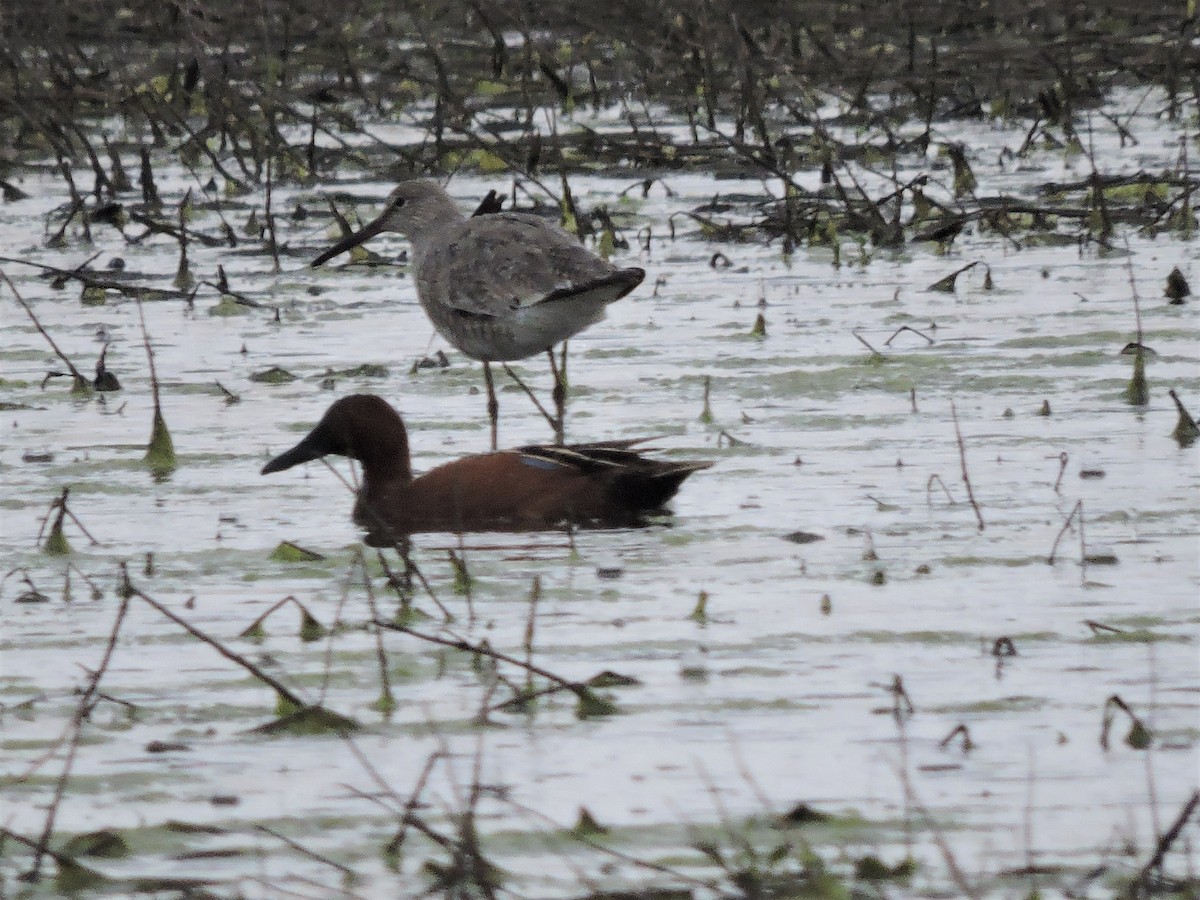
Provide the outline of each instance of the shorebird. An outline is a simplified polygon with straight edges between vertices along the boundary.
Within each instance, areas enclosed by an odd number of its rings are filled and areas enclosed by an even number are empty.
[[[646,276],[639,267],[618,268],[587,250],[565,230],[533,214],[498,211],[468,218],[436,181],[415,179],[396,186],[379,217],[317,256],[310,264],[315,267],[387,230],[404,234],[410,241],[418,298],[438,333],[464,354],[483,363],[493,451],[497,444],[498,406],[490,364],[521,360],[545,351],[549,356],[554,382],[555,418],[542,411],[553,425],[557,442],[562,444],[565,403],[565,374],[555,360],[552,348],[603,318],[608,305],[632,292]]]
[[[333,453],[361,461],[363,478],[354,509],[354,520],[368,530],[368,544],[393,545],[406,534],[434,531],[516,531],[550,529],[567,523],[595,527],[628,527],[645,524],[645,515],[661,509],[688,476],[713,464],[707,461],[670,461],[649,459],[633,448],[637,439],[564,446],[533,446],[464,457],[413,478],[406,431],[402,418],[391,405],[376,395],[360,394],[337,399],[310,433],[293,448],[271,460],[261,471],[268,475]]]

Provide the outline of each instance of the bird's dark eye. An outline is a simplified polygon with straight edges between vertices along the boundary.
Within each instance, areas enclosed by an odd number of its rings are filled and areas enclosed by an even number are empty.
[[[393,209],[399,209],[405,204],[406,200],[404,197],[398,197],[393,200],[391,205]]]

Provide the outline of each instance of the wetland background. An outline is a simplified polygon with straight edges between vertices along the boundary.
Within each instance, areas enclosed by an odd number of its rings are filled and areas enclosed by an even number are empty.
[[[499,4],[16,3],[0,9],[0,167],[2,522],[3,890],[14,895],[417,896],[1196,896],[1198,503],[1193,411],[1200,403],[1196,318],[1197,22],[1194,2]],[[363,547],[349,519],[351,495],[323,466],[262,480],[258,468],[312,425],[335,395],[380,392],[406,415],[418,469],[487,447],[477,365],[443,348],[416,302],[401,239],[380,240],[348,265],[312,271],[306,263],[410,175],[441,175],[466,209],[493,190],[560,220],[598,251],[649,270],[647,283],[571,344],[568,440],[653,436],[666,453],[718,463],[686,484],[670,520],[649,529],[574,534],[422,536],[404,559]],[[501,439],[507,446],[549,439],[547,424],[511,388],[501,396]],[[544,391],[545,368],[530,360],[517,369]]]

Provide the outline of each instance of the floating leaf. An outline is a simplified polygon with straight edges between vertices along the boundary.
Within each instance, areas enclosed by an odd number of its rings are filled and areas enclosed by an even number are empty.
[[[1180,305],[1185,302],[1185,298],[1191,294],[1190,285],[1178,267],[1175,267],[1168,276],[1164,293],[1172,305]]]
[[[191,272],[186,256],[181,256],[176,275],[173,280],[174,286],[180,290],[187,290],[193,285],[195,280]]]
[[[177,466],[177,459],[170,434],[160,409],[155,408],[151,438],[143,460],[152,471],[157,474],[165,474],[174,471]]]
[[[261,372],[253,373],[249,376],[251,381],[260,383],[275,384],[285,384],[296,380],[296,376],[277,365]]]
[[[766,323],[764,314],[760,312],[757,316],[753,327],[750,333],[751,337],[761,339],[767,337]]]
[[[98,872],[64,856],[56,859],[57,873],[55,879],[55,888],[65,895],[71,895],[87,890],[98,889],[105,885],[110,883],[110,879]]]
[[[58,516],[43,546],[43,552],[52,556],[63,556],[71,553],[71,548],[65,536],[63,529],[63,516]]]
[[[404,604],[397,611],[392,620],[392,624],[399,626],[407,626],[412,624],[430,620],[431,616],[419,608],[410,604]]]
[[[385,366],[378,364],[363,364],[353,368],[335,372],[327,372],[324,377],[371,378],[383,379],[389,377],[389,370]]]
[[[301,708],[297,706],[283,694],[277,694],[276,703],[276,714],[281,718],[285,718],[299,712]]]
[[[590,812],[586,807],[580,807],[579,815],[576,823],[572,830],[574,834],[585,836],[591,836],[604,835],[609,833],[609,829],[603,825],[599,824]]]
[[[1138,406],[1148,405],[1149,399],[1149,391],[1145,371],[1145,353],[1142,347],[1138,346],[1134,353],[1134,367],[1130,382],[1124,393],[1124,397],[1127,403]]]
[[[881,881],[891,879],[892,869],[872,854],[859,859],[855,865],[855,877],[860,880],[873,881]]]
[[[708,620],[707,609],[707,604],[709,597],[708,593],[704,590],[700,591],[693,611],[689,614],[688,618],[701,624],[705,624]]]
[[[1138,750],[1142,750],[1147,749],[1150,745],[1152,737],[1150,730],[1139,720],[1135,720],[1125,738],[1125,743],[1132,748]]]
[[[1176,405],[1179,417],[1176,427],[1172,433],[1172,437],[1184,448],[1191,446],[1200,435],[1200,428],[1179,399],[1175,391],[1171,389],[1168,393]]]
[[[814,533],[803,531],[796,531],[783,536],[784,540],[798,544],[805,544],[812,543],[824,540],[824,536]]]
[[[305,562],[320,561],[326,558],[321,554],[301,547],[289,541],[282,541],[272,552],[269,558],[276,561],[287,562]]]
[[[576,706],[576,714],[578,718],[583,719],[616,714],[619,710],[615,703],[600,696],[590,689],[585,688],[580,692],[578,702]]]
[[[236,299],[227,294],[222,294],[217,304],[211,307],[207,311],[208,315],[216,317],[228,317],[248,315],[250,312],[250,308],[244,304],[238,303]]]
[[[264,640],[266,635],[263,621],[261,619],[254,623],[239,634],[239,638],[245,639],[256,643],[260,643]]]
[[[929,286],[927,290],[939,292],[952,293],[955,291],[955,284],[958,272],[946,276]]]
[[[301,618],[300,637],[303,642],[313,642],[321,639],[328,634],[328,630],[314,617],[305,609],[302,609]]]
[[[610,670],[606,670],[594,676],[587,681],[588,686],[597,688],[604,687],[613,687],[638,686],[643,683],[635,677],[622,675]]]
[[[827,814],[815,809],[808,804],[801,802],[780,817],[781,823],[791,826],[826,823],[832,818]]]
[[[286,715],[281,715],[278,719],[252,729],[252,733],[272,735],[285,734],[296,736],[312,736],[328,734],[338,734],[355,731],[360,727],[354,720],[330,711],[320,706],[309,706]]]
[[[615,249],[615,235],[611,228],[607,227],[602,231],[598,245],[598,254],[602,259],[607,260],[611,257]]]
[[[394,711],[397,705],[397,703],[391,691],[385,687],[380,696],[375,702],[371,704],[371,708],[386,715]]]
[[[63,855],[71,857],[84,856],[92,856],[112,859],[126,857],[130,851],[124,839],[115,831],[107,829],[78,835],[67,841],[59,851]]]
[[[88,285],[83,288],[80,298],[81,305],[91,307],[102,306],[106,304],[107,294],[106,289],[93,285]]]
[[[704,424],[713,424],[714,418],[710,404],[711,380],[711,376],[704,376],[704,398],[702,411],[699,417],[699,421]]]
[[[953,168],[954,194],[958,197],[970,194],[977,188],[977,182],[965,153],[965,147],[960,144],[949,144],[946,149],[951,159]]]
[[[449,550],[448,554],[454,573],[454,592],[461,595],[469,594],[472,586],[473,580],[466,563],[465,559],[455,554],[453,550]]]

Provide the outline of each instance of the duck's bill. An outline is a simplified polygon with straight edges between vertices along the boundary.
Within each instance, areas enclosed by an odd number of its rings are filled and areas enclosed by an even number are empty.
[[[265,475],[291,468],[299,464],[311,461],[326,455],[307,438],[291,449],[269,461],[261,470],[261,474]]]
[[[357,232],[347,236],[333,246],[322,252],[310,263],[310,267],[316,267],[321,265],[339,254],[347,251],[362,244],[382,231],[386,220],[386,213],[369,223]]]

